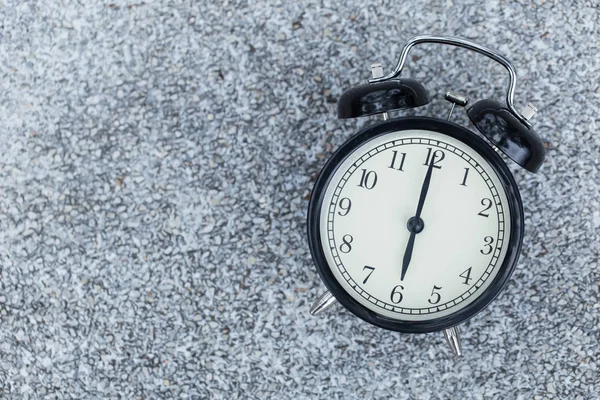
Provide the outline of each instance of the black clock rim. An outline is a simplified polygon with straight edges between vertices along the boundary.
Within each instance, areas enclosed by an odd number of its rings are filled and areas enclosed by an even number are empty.
[[[522,203],[518,187],[510,171],[502,159],[487,142],[466,128],[448,121],[430,117],[401,117],[372,125],[358,132],[346,141],[328,160],[321,171],[314,186],[309,204],[307,225],[309,247],[319,275],[327,288],[342,305],[355,315],[365,321],[382,328],[405,333],[425,333],[439,331],[464,323],[487,307],[499,294],[510,278],[517,263],[521,248],[524,229],[524,219]],[[449,315],[426,321],[399,321],[374,312],[361,304],[346,292],[334,276],[326,260],[321,243],[319,221],[324,194],[330,180],[338,167],[353,150],[367,141],[387,133],[410,129],[420,129],[434,131],[457,139],[471,147],[488,162],[499,178],[506,192],[511,216],[511,231],[506,256],[497,275],[481,296],[462,309]]]

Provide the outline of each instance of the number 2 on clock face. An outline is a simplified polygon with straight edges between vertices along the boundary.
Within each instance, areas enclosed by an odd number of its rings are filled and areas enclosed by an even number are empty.
[[[505,256],[511,227],[507,195],[495,171],[483,157],[460,140],[432,131],[420,130],[406,130],[382,135],[359,146],[343,161],[331,177],[323,197],[320,215],[320,237],[325,256],[335,278],[348,294],[365,307],[386,317],[409,321],[434,319],[456,312],[474,301],[492,282]],[[409,219],[415,216],[427,170],[431,170],[427,196],[422,207],[423,229],[414,235],[409,267],[402,281],[401,272],[411,234],[407,226]]]

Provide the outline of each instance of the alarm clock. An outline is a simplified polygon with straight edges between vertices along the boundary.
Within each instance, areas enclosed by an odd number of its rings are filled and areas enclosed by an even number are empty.
[[[371,125],[350,137],[328,160],[319,174],[311,194],[308,211],[308,241],[312,257],[319,275],[327,289],[311,307],[310,314],[318,314],[337,302],[362,320],[385,329],[407,333],[443,332],[454,355],[462,352],[458,326],[488,306],[507,283],[517,263],[523,240],[524,219],[522,202],[517,185],[499,151],[530,172],[536,172],[543,163],[545,151],[542,141],[534,132],[530,120],[537,109],[529,104],[519,113],[512,104],[517,77],[512,64],[497,52],[467,40],[453,37],[424,35],[411,38],[404,47],[394,71],[384,76],[381,64],[372,64],[372,79],[343,93],[337,105],[338,118],[352,118],[381,114],[384,120]],[[411,47],[425,43],[435,43],[460,47],[480,53],[501,64],[509,73],[509,83],[505,104],[492,100],[480,100],[470,105],[464,96],[449,91],[445,97],[452,105],[447,119],[424,116],[390,118],[389,111],[422,106],[430,102],[427,90],[419,81],[400,77]],[[450,121],[455,105],[465,107],[469,118],[480,134]]]

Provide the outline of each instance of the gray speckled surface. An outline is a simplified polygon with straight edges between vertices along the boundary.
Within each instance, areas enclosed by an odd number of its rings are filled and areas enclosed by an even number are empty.
[[[93,398],[324,399],[537,398],[590,399],[599,398],[600,280],[600,56],[599,9],[596,1],[501,1],[353,2],[316,1],[286,2],[122,2],[28,2],[8,0],[0,9],[0,320],[0,398]],[[513,166],[526,208],[526,236],[522,257],[509,285],[496,301],[462,328],[465,356],[456,362],[439,334],[403,335],[370,327],[339,307],[316,319],[308,315],[309,304],[324,289],[313,267],[305,238],[306,206],[313,180],[329,154],[366,121],[336,121],[334,103],[343,90],[366,79],[373,60],[392,66],[405,40],[418,33],[450,34],[469,38],[500,51],[514,61],[521,79],[515,96],[518,107],[532,101],[540,109],[534,120],[536,130],[549,144],[548,160],[538,175],[524,173]],[[506,84],[503,69],[463,51],[431,46],[416,49],[407,73],[425,82],[435,97],[433,104],[411,113],[442,116],[448,111],[440,95],[450,88],[474,98],[501,97]],[[467,123],[461,111],[455,121]]]

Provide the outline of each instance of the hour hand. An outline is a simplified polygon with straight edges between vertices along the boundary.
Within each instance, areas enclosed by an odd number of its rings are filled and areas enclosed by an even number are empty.
[[[414,246],[415,237],[416,233],[415,232],[411,232],[405,252],[403,259],[402,269],[401,274],[401,280],[402,282],[404,278],[411,260]]]

